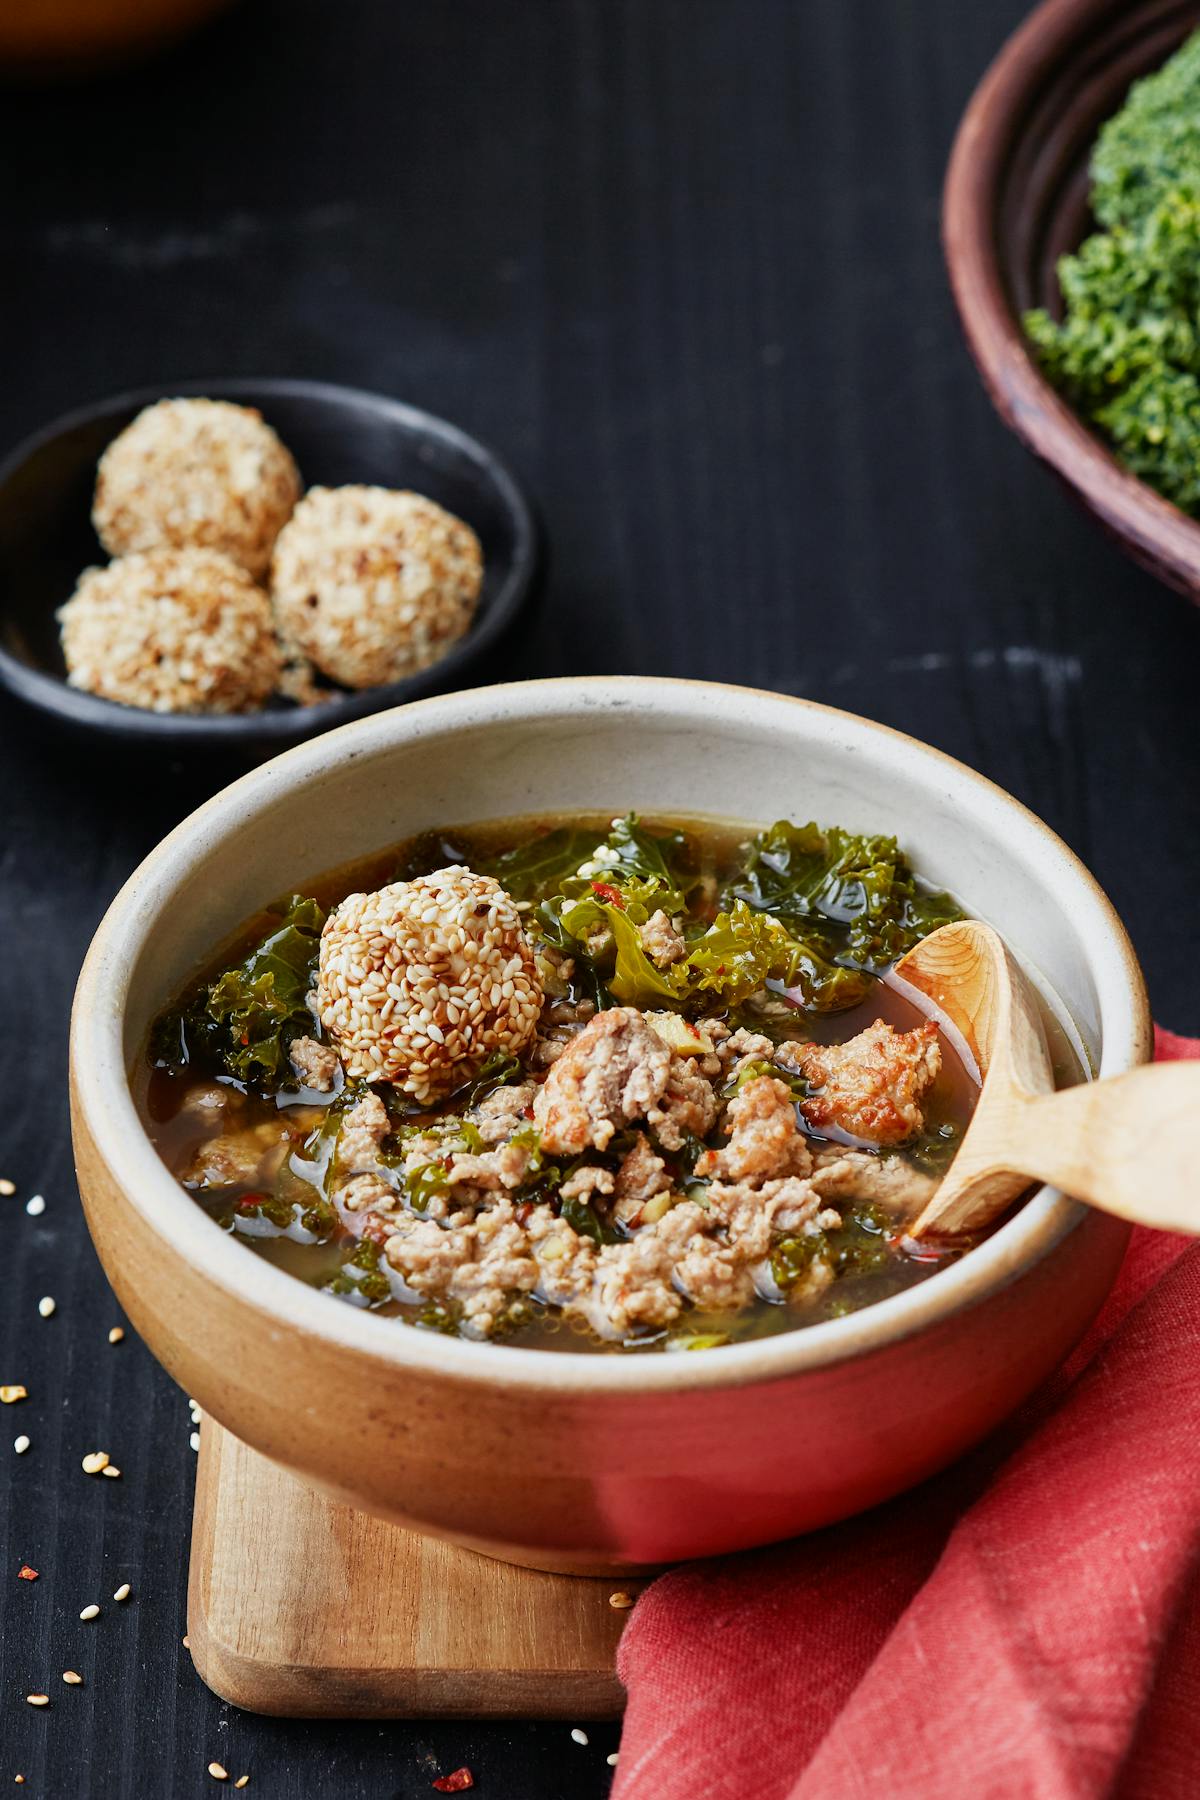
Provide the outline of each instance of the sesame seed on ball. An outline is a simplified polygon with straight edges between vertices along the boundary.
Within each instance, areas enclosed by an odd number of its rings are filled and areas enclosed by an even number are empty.
[[[431,1103],[465,1081],[494,1053],[516,1054],[534,1038],[543,1001],[543,991],[515,903],[496,881],[456,864],[409,882],[395,882],[375,892],[348,895],[327,919],[320,943],[317,1001],[322,1024],[336,1047],[349,1079],[394,1083],[422,1104]]]
[[[480,542],[469,526],[423,495],[368,486],[310,489],[280,534],[272,563],[272,594],[281,629],[325,675],[350,688],[367,688],[400,679],[437,662],[470,625],[483,578]]]
[[[280,660],[268,598],[241,567],[216,552],[201,550],[160,550],[121,558],[104,567],[84,570],[72,598],[58,612],[69,684],[107,699],[161,713],[239,713],[257,709],[273,691],[280,675]]]
[[[301,478],[290,452],[256,409],[202,398],[165,399],[144,409],[104,452],[98,466],[92,518],[101,543],[114,556],[158,548],[204,548],[224,553],[259,579],[266,574],[275,540],[301,495]]]

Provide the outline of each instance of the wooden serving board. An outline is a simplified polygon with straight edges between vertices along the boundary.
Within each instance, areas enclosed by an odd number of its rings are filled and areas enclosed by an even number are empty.
[[[545,1574],[518,1568],[388,1524],[325,1499],[206,1419],[201,1435],[189,1583],[188,1624],[191,1655],[201,1677],[219,1696],[252,1712],[299,1717],[530,1717],[596,1719],[619,1716],[625,1698],[614,1669],[615,1649],[629,1612],[611,1608],[608,1596],[619,1588],[636,1593],[636,1582]]]

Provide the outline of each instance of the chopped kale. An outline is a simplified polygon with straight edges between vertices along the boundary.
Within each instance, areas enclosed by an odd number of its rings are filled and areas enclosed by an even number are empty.
[[[601,1010],[612,1003],[685,1009],[691,1004],[736,1006],[771,982],[799,1006],[820,1012],[845,1010],[866,998],[872,974],[887,966],[928,931],[959,914],[947,897],[922,893],[894,841],[780,823],[753,840],[744,866],[725,888],[722,912],[687,938],[687,954],[671,967],[660,968],[643,948],[639,928],[659,909],[674,917],[687,910],[689,844],[683,833],[653,835],[629,814],[562,885],[562,892],[542,900],[534,919],[545,940],[576,960],[580,986]]]
[[[225,1216],[230,1226],[236,1226],[239,1218],[245,1220],[252,1219],[262,1221],[282,1232],[294,1223],[294,1208],[292,1204],[273,1195],[255,1192],[242,1195],[232,1203]]]
[[[416,1328],[449,1336],[459,1336],[462,1317],[462,1308],[458,1302],[429,1300],[410,1321]]]
[[[1103,228],[1058,264],[1065,313],[1060,321],[1041,308],[1025,314],[1025,327],[1045,374],[1105,438],[1129,470],[1190,514],[1200,515],[1200,36],[1197,32],[1161,70],[1134,85],[1123,108],[1100,132],[1091,163],[1093,212]]]
[[[445,1193],[448,1185],[448,1169],[442,1161],[433,1161],[420,1165],[405,1174],[404,1193],[409,1206],[418,1213],[424,1213],[432,1199]]]
[[[742,869],[726,886],[726,898],[778,919],[802,942],[815,921],[819,935],[811,943],[815,967],[833,961],[872,973],[890,965],[937,925],[962,916],[948,896],[920,891],[909,863],[892,837],[852,834],[835,827],[823,830],[812,823],[800,827],[781,820],[752,840]],[[823,976],[818,974],[813,990],[819,995]],[[839,995],[838,1004],[854,1003]]]
[[[826,1234],[834,1275],[855,1277],[883,1272],[893,1261],[895,1254],[891,1247],[891,1239],[895,1229],[895,1221],[887,1211],[876,1204],[859,1203],[845,1213],[842,1226]]]
[[[295,895],[276,909],[281,921],[239,964],[194,991],[180,1010],[163,1018],[155,1034],[154,1053],[159,1065],[178,1070],[197,1063],[220,1070],[251,1087],[270,1093],[298,1085],[287,1056],[291,1043],[299,1036],[320,1034],[306,998],[314,983],[324,913],[315,900]]]
[[[497,1318],[493,1330],[493,1335],[503,1336],[528,1327],[536,1322],[541,1308],[525,1293],[517,1292],[511,1295]]]
[[[571,941],[573,955],[592,955],[584,946],[590,936],[607,931],[612,939],[612,971],[601,984],[621,1004],[648,1006],[679,1001],[678,989],[668,972],[659,969],[643,948],[636,925],[622,905],[596,897],[568,904],[559,916],[563,930]],[[592,956],[593,968],[598,961]]]
[[[623,893],[626,910],[630,910],[631,899],[646,916],[659,908],[673,914],[685,905],[685,868],[691,850],[685,834],[678,831],[657,835],[642,826],[636,814],[632,813],[614,822],[610,833],[592,856],[589,879],[610,883]]]
[[[771,1272],[777,1284],[785,1294],[806,1276],[818,1259],[830,1265],[835,1278],[881,1275],[895,1264],[895,1255],[890,1243],[895,1223],[884,1209],[871,1203],[860,1203],[845,1211],[841,1227],[785,1237],[776,1244],[770,1259]]]
[[[689,854],[688,840],[681,831],[657,835],[644,828],[632,812],[614,823],[608,835],[598,843],[593,831],[565,827],[535,837],[483,863],[483,871],[498,880],[515,899],[527,901],[557,895],[576,900],[592,892],[594,884],[609,885],[620,891],[626,906],[632,899],[677,911],[684,902],[678,879]]]
[[[305,1199],[289,1198],[286,1193],[245,1192],[232,1199],[221,1195],[219,1211],[215,1204],[218,1196],[213,1196],[209,1203],[218,1222],[224,1229],[255,1237],[290,1236],[301,1242],[326,1243],[334,1237],[339,1226],[334,1207],[308,1190]]]
[[[556,896],[541,902],[532,921],[543,940],[556,950],[572,958],[575,964],[574,985],[582,998],[590,999],[597,1010],[607,1010],[615,1004],[614,996],[600,973],[598,960],[583,943],[571,936],[564,926],[561,910],[564,903],[562,896]]]
[[[342,1264],[340,1270],[325,1286],[325,1291],[340,1297],[349,1299],[360,1305],[377,1306],[387,1303],[392,1297],[392,1287],[387,1273],[381,1266],[381,1254],[379,1246],[369,1239],[362,1239]]]
[[[1141,224],[1168,195],[1182,188],[1200,186],[1200,35],[1197,31],[1162,68],[1133,84],[1121,110],[1101,128],[1091,162],[1093,212],[1101,223],[1107,227]]]
[[[566,898],[544,901],[538,917],[550,942],[578,957],[598,1002],[685,1007],[690,1000],[734,1006],[772,981],[799,1005],[824,1012],[858,1005],[869,989],[868,975],[888,965],[928,931],[958,913],[948,898],[922,893],[893,839],[779,824],[753,840],[744,867],[726,886],[723,909],[705,930],[689,939],[687,956],[667,969],[659,968],[642,946],[638,928],[658,908],[677,915],[686,902],[678,883],[687,843],[680,833],[664,838],[644,832],[632,816],[619,822],[597,856],[565,884]]]
[[[515,1056],[498,1051],[488,1058],[473,1077],[452,1095],[450,1103],[455,1109],[467,1110],[501,1087],[517,1083],[525,1078],[520,1062]]]
[[[684,911],[690,846],[682,831],[657,835],[644,828],[634,813],[615,821],[608,836],[561,882],[561,892],[545,900],[537,917],[549,942],[575,959],[584,991],[600,1011],[615,1003],[646,1006],[679,1003],[678,984],[648,957],[637,929],[660,909],[670,916]]]
[[[785,1294],[806,1275],[819,1256],[824,1257],[828,1245],[824,1232],[816,1231],[811,1233],[789,1236],[778,1240],[770,1256],[770,1271],[777,1285]]]
[[[594,1206],[580,1197],[574,1196],[561,1202],[560,1216],[578,1235],[590,1238],[599,1245],[618,1243],[621,1235],[600,1218]]]
[[[751,1059],[744,1063],[731,1083],[721,1090],[723,1099],[738,1094],[751,1080],[766,1077],[780,1081],[786,1085],[797,1102],[808,1097],[808,1083],[802,1075],[790,1073],[774,1061]]]
[[[481,871],[494,877],[515,900],[532,900],[558,889],[594,852],[596,845],[594,833],[573,828],[561,828],[534,837],[530,840],[480,864]]]
[[[394,881],[412,881],[450,866],[471,863],[471,853],[461,842],[445,833],[436,831],[425,831],[409,842],[390,879]]]
[[[704,936],[694,942],[684,963],[675,966],[686,974],[693,994],[709,994],[722,1006],[733,1007],[771,983],[786,992],[795,1003],[819,1012],[845,1010],[864,999],[871,985],[870,977],[855,969],[839,966],[832,960],[830,940],[818,932],[798,938],[788,924],[768,911],[756,911],[744,898],[735,898],[730,909],[719,913]]]

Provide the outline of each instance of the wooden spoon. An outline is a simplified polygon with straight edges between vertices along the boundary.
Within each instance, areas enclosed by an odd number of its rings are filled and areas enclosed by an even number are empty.
[[[1035,993],[994,929],[978,921],[962,921],[939,928],[897,963],[892,979],[917,1005],[963,1041],[982,1078],[981,1096],[948,1175],[910,1229],[911,1236],[977,1231],[992,1221],[1036,1179],[1089,1204],[1133,1222],[1200,1236],[1200,1169],[1196,1146],[1200,1122],[1200,1062],[1160,1064],[1056,1092]]]

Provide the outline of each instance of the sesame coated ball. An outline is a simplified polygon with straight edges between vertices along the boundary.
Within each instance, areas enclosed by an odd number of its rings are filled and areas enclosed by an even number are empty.
[[[222,552],[260,579],[266,572],[277,535],[295,508],[302,483],[292,455],[256,409],[202,398],[165,399],[144,409],[110,445],[99,461],[92,517],[100,542],[115,556],[162,547],[205,548]]]
[[[275,689],[281,668],[268,597],[241,567],[216,552],[201,550],[162,550],[120,558],[105,567],[84,570],[72,598],[58,612],[69,684],[122,704],[164,713],[239,713],[257,709]]]
[[[437,662],[470,625],[483,578],[480,542],[469,526],[423,495],[368,486],[310,489],[279,536],[272,564],[272,594],[281,629],[325,675],[350,688],[367,688],[400,679]]]
[[[375,892],[348,895],[327,919],[320,943],[317,1000],[321,1022],[338,1050],[348,1078],[392,1082],[421,1103],[429,1103],[464,1082],[494,1053],[516,1054],[534,1037],[544,997],[516,904],[495,880],[456,864],[409,882],[395,882]]]

